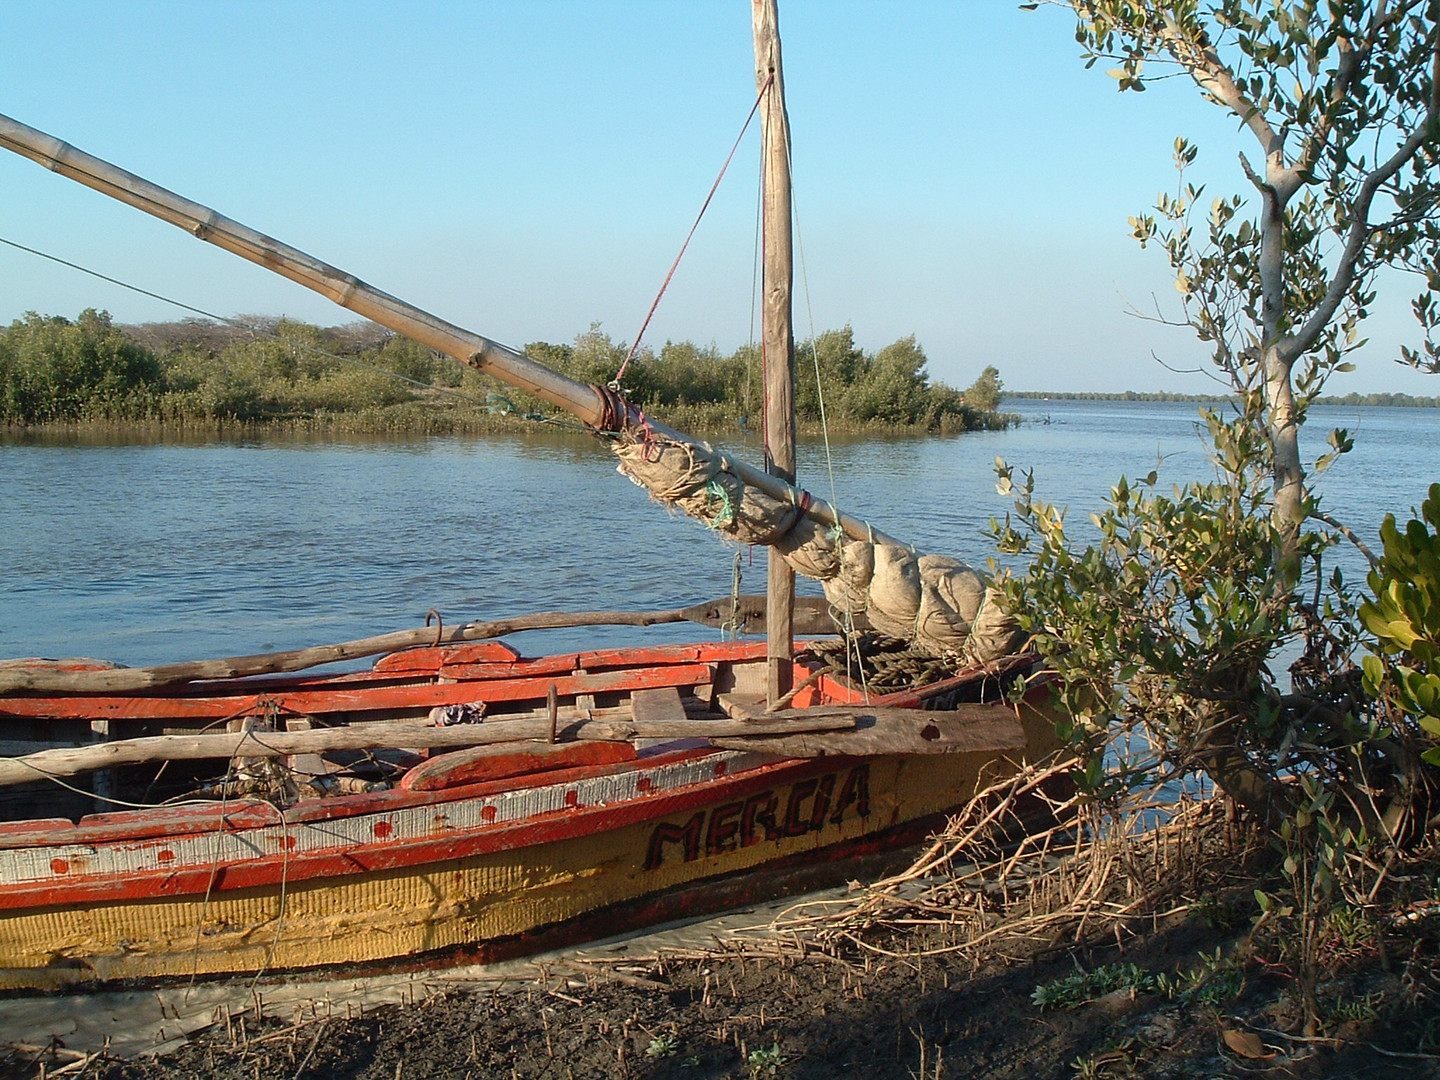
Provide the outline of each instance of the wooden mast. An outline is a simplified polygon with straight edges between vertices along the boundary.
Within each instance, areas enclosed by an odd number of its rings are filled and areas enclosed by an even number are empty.
[[[791,294],[793,277],[789,127],[785,108],[776,0],[751,0],[757,91],[765,96],[761,106],[763,141],[762,224],[763,246],[763,332],[766,472],[791,484],[795,481],[794,349]],[[793,682],[793,609],[795,589],[795,573],[774,548],[768,549],[767,630],[767,698],[772,705],[788,692]]]

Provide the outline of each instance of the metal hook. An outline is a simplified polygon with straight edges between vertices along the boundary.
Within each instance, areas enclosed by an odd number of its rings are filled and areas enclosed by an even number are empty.
[[[442,642],[443,630],[443,622],[438,611],[432,608],[427,612],[425,620],[425,626],[429,627],[432,617],[435,620],[437,631],[434,647],[439,647]]]

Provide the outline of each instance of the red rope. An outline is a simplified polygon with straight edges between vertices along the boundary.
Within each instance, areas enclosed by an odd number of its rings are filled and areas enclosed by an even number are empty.
[[[745,134],[774,78],[773,71],[763,84],[739,134],[714,182],[671,267],[635,339],[610,385],[617,386],[637,351],[645,332],[688,247],[730,164]]]

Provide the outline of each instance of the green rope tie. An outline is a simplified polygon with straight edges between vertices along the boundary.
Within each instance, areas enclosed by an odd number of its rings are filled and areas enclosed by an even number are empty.
[[[736,519],[737,508],[727,489],[714,478],[706,482],[704,490],[712,502],[719,500],[722,509],[708,522],[708,527],[712,530],[718,530],[727,525],[733,525]]]

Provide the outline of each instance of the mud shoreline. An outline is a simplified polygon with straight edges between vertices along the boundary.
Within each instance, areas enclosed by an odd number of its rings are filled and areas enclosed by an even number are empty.
[[[0,1078],[82,1076],[121,1080],[252,1080],[257,1077],[460,1080],[464,1078],[791,1078],[863,1077],[902,1080],[966,1077],[1030,1080],[1145,1076],[1440,1077],[1434,1002],[1440,983],[1433,938],[1417,937],[1407,966],[1362,954],[1340,968],[1324,989],[1338,1019],[1318,1036],[1304,1037],[1287,973],[1246,962],[1234,986],[1207,996],[1125,988],[1075,1007],[1041,1008],[1034,992],[1106,965],[1150,972],[1194,970],[1197,957],[1242,953],[1245,938],[1182,913],[1104,948],[1015,948],[979,970],[934,935],[887,935],[843,954],[802,950],[794,943],[707,926],[700,941],[635,939],[514,966],[479,979],[415,978],[389,1002],[373,988],[370,1002],[293,1003],[289,1016],[272,996],[265,1018],[248,1009],[230,1010],[190,1038],[153,1057],[65,1050],[40,1057],[13,1052],[0,1060]]]

